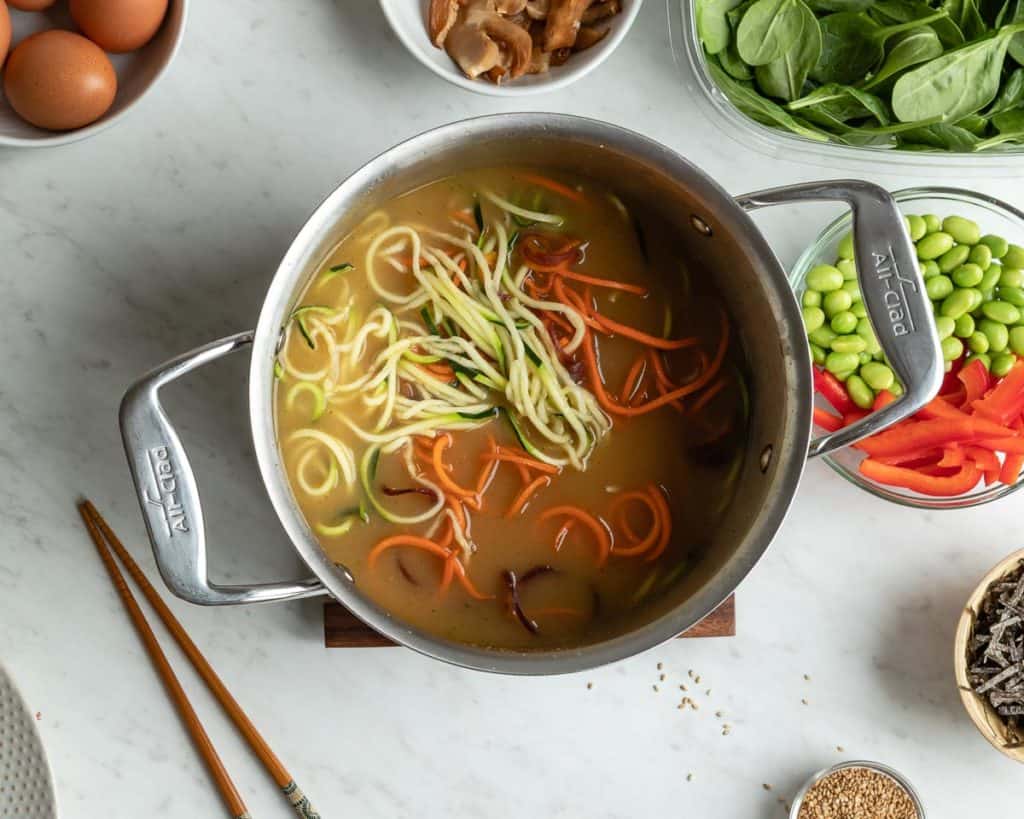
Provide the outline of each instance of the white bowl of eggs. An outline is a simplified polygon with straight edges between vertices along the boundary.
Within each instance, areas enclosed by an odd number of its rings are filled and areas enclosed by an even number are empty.
[[[495,96],[515,97],[553,91],[567,86],[596,69],[623,40],[638,15],[642,0],[380,0],[382,11],[398,39],[423,66],[449,82],[476,93]]]
[[[106,129],[124,117],[165,73],[178,49],[184,32],[188,0],[0,0],[0,147],[50,147],[80,140]]]

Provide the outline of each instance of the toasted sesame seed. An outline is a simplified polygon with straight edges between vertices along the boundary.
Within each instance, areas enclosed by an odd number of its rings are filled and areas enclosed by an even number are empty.
[[[731,726],[728,724],[723,724],[721,732],[723,736],[729,735],[731,731]]]
[[[724,712],[720,710],[715,712],[715,716],[718,718],[722,718],[724,714]]]
[[[688,671],[688,675],[692,680],[695,676],[695,673],[693,669],[689,669]]]
[[[687,782],[693,781],[694,777],[694,773],[688,773],[686,777]]]
[[[806,681],[810,681],[811,679],[810,675],[804,673],[803,678]]]
[[[666,674],[663,673],[659,675],[659,681],[665,681],[666,679]]]
[[[690,705],[692,710],[697,711],[695,710],[699,710],[699,706],[697,702],[691,700]]]
[[[706,696],[711,696],[712,692],[712,688],[711,690],[710,688],[705,691]]]
[[[698,684],[701,682],[701,678],[700,675],[696,675],[693,679],[694,679],[694,682]]]
[[[842,753],[845,750],[843,746],[837,745],[836,748],[837,752],[838,752]]]
[[[680,684],[679,687],[680,690],[686,692],[684,691],[688,691],[688,687],[684,684]]]
[[[593,682],[588,682],[586,686],[588,690],[589,690],[593,688]]]
[[[762,787],[765,791],[771,791],[772,789],[772,785],[768,783],[764,783],[763,782]]]
[[[801,699],[801,703],[806,706],[810,704],[809,703],[808,700],[804,698],[805,699]]]
[[[661,671],[663,668],[663,664],[662,662],[658,662],[656,667],[658,671]]]
[[[658,692],[659,690],[659,688],[657,684],[653,684],[655,685],[652,685],[653,691]]]

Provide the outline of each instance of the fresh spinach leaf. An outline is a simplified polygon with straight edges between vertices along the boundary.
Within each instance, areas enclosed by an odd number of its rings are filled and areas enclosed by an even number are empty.
[[[1004,112],[993,117],[992,122],[998,133],[991,137],[980,141],[974,146],[974,150],[981,151],[1006,143],[1024,143],[1024,109],[1017,109]]]
[[[742,81],[748,81],[753,79],[754,75],[753,71],[739,56],[734,39],[730,43],[727,48],[716,55],[722,68],[731,76],[736,79]]]
[[[821,83],[835,82],[845,84],[853,84],[874,71],[885,57],[885,42],[891,36],[947,16],[945,11],[936,11],[931,15],[907,22],[882,27],[870,17],[862,13],[840,12],[825,16],[819,21],[822,31],[823,44],[821,58],[811,74],[812,78]]]
[[[975,135],[968,131],[955,125],[940,122],[914,128],[909,128],[901,132],[899,140],[900,147],[907,145],[916,145],[925,146],[936,149],[959,152],[971,152],[979,141]]]
[[[815,114],[822,114],[829,120],[844,124],[852,120],[874,118],[881,126],[889,125],[890,117],[885,105],[881,99],[858,88],[833,83],[822,86],[786,106],[789,111],[800,113],[816,122]]]
[[[900,121],[909,122],[940,116],[947,122],[954,122],[985,107],[996,97],[999,91],[1003,64],[1010,41],[1017,32],[1024,31],[1024,23],[1006,26],[991,36],[962,46],[903,74],[894,85],[892,95],[892,109]]]
[[[828,141],[828,134],[802,122],[777,104],[759,94],[756,90],[736,80],[724,71],[713,57],[708,63],[709,71],[717,85],[740,111],[760,123],[779,126],[799,135],[818,141]]]
[[[954,21],[968,41],[981,37],[989,30],[979,11],[976,0],[945,0],[940,7],[946,11],[950,19]]]
[[[889,49],[881,66],[871,79],[860,87],[866,89],[873,88],[913,66],[936,58],[944,52],[944,48],[934,29],[925,25],[897,35]]]
[[[805,20],[803,0],[756,0],[744,14],[737,29],[737,41],[739,54],[747,64],[753,66],[764,65],[781,57],[798,43],[802,35]]]
[[[980,138],[984,136],[989,126],[989,118],[978,113],[974,113],[969,115],[954,123],[953,124],[957,127],[965,130]]]
[[[883,25],[908,22],[930,16],[935,11],[926,0],[879,0],[869,8],[869,15],[877,22]],[[955,48],[965,42],[965,37],[956,23],[948,15],[930,22],[929,26],[934,29],[944,47]]]
[[[808,5],[811,10],[817,13],[828,13],[844,11],[856,12],[866,10],[874,4],[875,0],[806,0]]]
[[[755,67],[755,75],[758,87],[766,95],[790,101],[801,96],[809,72],[817,64],[822,48],[822,38],[819,25],[813,13],[805,4],[801,3],[802,12],[805,18],[800,41],[780,57],[765,65]]]
[[[708,54],[717,54],[726,49],[732,37],[732,31],[727,16],[728,12],[741,4],[742,0],[699,0],[696,9],[696,23],[698,35],[705,49]]]
[[[998,96],[989,108],[984,112],[983,116],[990,117],[1001,112],[1013,109],[1024,105],[1024,68],[1017,68],[1004,80]]]
[[[1017,34],[1012,39],[1008,51],[1009,55],[1020,65],[1024,65],[1024,34]],[[1012,9],[1008,9],[1008,12],[1003,22],[1004,26],[1017,23],[1024,22],[1024,2],[1021,0],[1013,0]]]

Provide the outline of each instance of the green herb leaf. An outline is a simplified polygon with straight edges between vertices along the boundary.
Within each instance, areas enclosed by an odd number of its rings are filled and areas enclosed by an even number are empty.
[[[869,16],[882,25],[912,22],[932,15],[935,11],[926,0],[878,0],[868,11]],[[956,22],[949,15],[934,20],[928,24],[936,33],[945,48],[954,48],[965,43],[965,37]]]
[[[921,26],[897,35],[890,47],[882,65],[871,79],[860,87],[864,89],[873,88],[890,79],[913,66],[934,59],[943,53],[944,48],[935,30],[928,26]]]
[[[800,9],[805,18],[800,41],[779,58],[755,69],[755,74],[759,88],[767,95],[787,100],[794,100],[801,96],[808,74],[818,62],[822,49],[822,36],[819,24],[813,13],[805,4],[801,3]]]
[[[898,119],[907,122],[941,116],[945,121],[953,122],[988,105],[998,94],[1001,78],[1002,67],[1010,40],[1014,34],[1024,30],[1024,22],[1005,27],[990,37],[967,44],[949,52],[902,75],[893,87],[892,108]]]
[[[696,23],[698,35],[707,53],[712,55],[720,53],[726,49],[732,38],[732,30],[727,17],[728,12],[740,5],[743,0],[700,0],[696,9]]]
[[[998,96],[989,108],[984,112],[983,116],[990,117],[1003,111],[1007,111],[1024,105],[1024,68],[1017,68],[1010,74],[1008,79],[1004,81]]]
[[[803,33],[805,19],[802,0],[756,0],[743,15],[737,30],[737,42],[739,54],[747,64],[753,66],[764,65],[779,58],[798,43]]]
[[[820,87],[809,94],[791,103],[787,107],[790,111],[799,112],[816,121],[814,114],[823,114],[830,120],[842,124],[852,120],[874,118],[882,127],[890,123],[889,114],[884,103],[880,98],[854,87],[832,83]]]

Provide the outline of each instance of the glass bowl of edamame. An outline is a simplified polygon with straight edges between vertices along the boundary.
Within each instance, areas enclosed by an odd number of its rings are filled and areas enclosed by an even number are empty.
[[[898,190],[894,195],[907,220],[918,254],[925,285],[935,310],[935,321],[949,370],[980,359],[994,379],[1004,376],[1019,358],[1024,358],[1024,212],[993,197],[957,188],[933,187]],[[837,377],[858,409],[869,411],[883,389],[897,395],[902,389],[882,356],[859,296],[849,237],[851,220],[848,214],[830,223],[797,261],[789,279],[805,311],[809,341],[816,366]],[[1024,473],[1009,483],[979,481],[971,490],[949,497],[935,497],[897,486],[884,485],[860,473],[864,452],[851,446],[823,457],[828,465],[847,480],[876,496],[906,506],[931,509],[965,508],[991,502],[1014,492],[1024,483]],[[827,280],[837,269],[843,276],[841,288]],[[820,395],[816,395],[816,406],[833,411]]]

